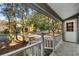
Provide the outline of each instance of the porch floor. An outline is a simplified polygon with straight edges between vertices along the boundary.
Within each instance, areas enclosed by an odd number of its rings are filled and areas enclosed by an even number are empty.
[[[54,55],[55,56],[79,56],[79,44],[66,42],[63,42],[59,48],[53,53],[55,54],[51,53],[50,56]]]

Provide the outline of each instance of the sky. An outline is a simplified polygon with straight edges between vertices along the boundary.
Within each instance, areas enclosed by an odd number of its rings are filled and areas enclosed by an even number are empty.
[[[0,20],[6,20],[6,17],[4,15],[0,13]],[[28,14],[32,14],[32,8],[29,7],[28,10]],[[17,16],[17,19],[21,18]],[[1,8],[0,6],[0,10],[1,12]]]
[[[5,20],[7,18],[1,14],[0,15],[0,20]]]
[[[32,10],[33,12],[32,8],[28,8],[29,14],[32,14]]]
[[[4,16],[0,13],[0,20],[4,20],[5,19],[5,16]],[[0,6],[0,11],[1,11],[1,6]],[[0,4],[1,5],[1,4]]]

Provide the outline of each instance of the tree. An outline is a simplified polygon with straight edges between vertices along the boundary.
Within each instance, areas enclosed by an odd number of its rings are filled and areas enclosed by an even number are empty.
[[[10,36],[9,34],[11,40],[13,36],[17,38],[14,39],[18,40],[17,36],[16,27],[16,4],[10,3],[4,3],[4,5],[3,3],[1,7],[4,6],[1,11],[1,12],[5,17],[6,15],[7,20],[8,18],[9,24],[9,29],[8,29],[10,34]]]
[[[11,10],[10,9],[11,5],[8,3],[9,4],[4,3],[6,4],[2,4],[0,5],[1,9],[1,12],[0,13],[1,13],[7,18],[9,23],[9,27],[8,28],[10,36],[9,34],[10,39],[9,37],[10,40],[12,37],[11,26],[10,27],[11,22],[10,24],[11,20]]]
[[[42,30],[46,29],[47,23],[46,19],[47,21],[47,16],[44,15],[40,13],[35,11],[34,9],[32,13],[32,14],[27,16],[27,22],[26,23],[30,25],[33,24],[35,29],[39,29]]]
[[[61,22],[58,20],[53,20],[52,25],[53,23],[53,32],[55,32],[57,30],[59,34],[59,30],[61,30]]]
[[[22,29],[22,33],[23,35],[22,34],[23,40],[24,43],[25,41],[25,34],[26,22],[27,10],[27,6],[24,5],[26,4],[20,3],[22,4],[17,4],[17,13],[19,17],[20,15],[21,21]]]

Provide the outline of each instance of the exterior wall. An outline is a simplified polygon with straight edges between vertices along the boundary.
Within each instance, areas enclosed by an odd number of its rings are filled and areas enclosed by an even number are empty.
[[[65,41],[73,42],[77,42],[77,18],[73,19],[67,20],[64,22],[64,35]],[[69,22],[74,22],[74,31],[72,32],[67,32],[66,29],[66,23]]]

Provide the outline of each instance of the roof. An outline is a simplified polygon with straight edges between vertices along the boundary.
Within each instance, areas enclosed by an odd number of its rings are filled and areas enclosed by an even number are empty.
[[[48,3],[47,5],[58,14],[61,18],[62,20],[63,18],[63,20],[68,18],[79,13],[79,3]]]
[[[65,19],[73,18],[74,15],[77,15],[78,17],[79,13],[79,3],[31,3],[26,5],[30,5],[30,7],[31,7],[37,11],[45,15],[54,19],[54,20],[58,19],[62,21],[67,20]]]

